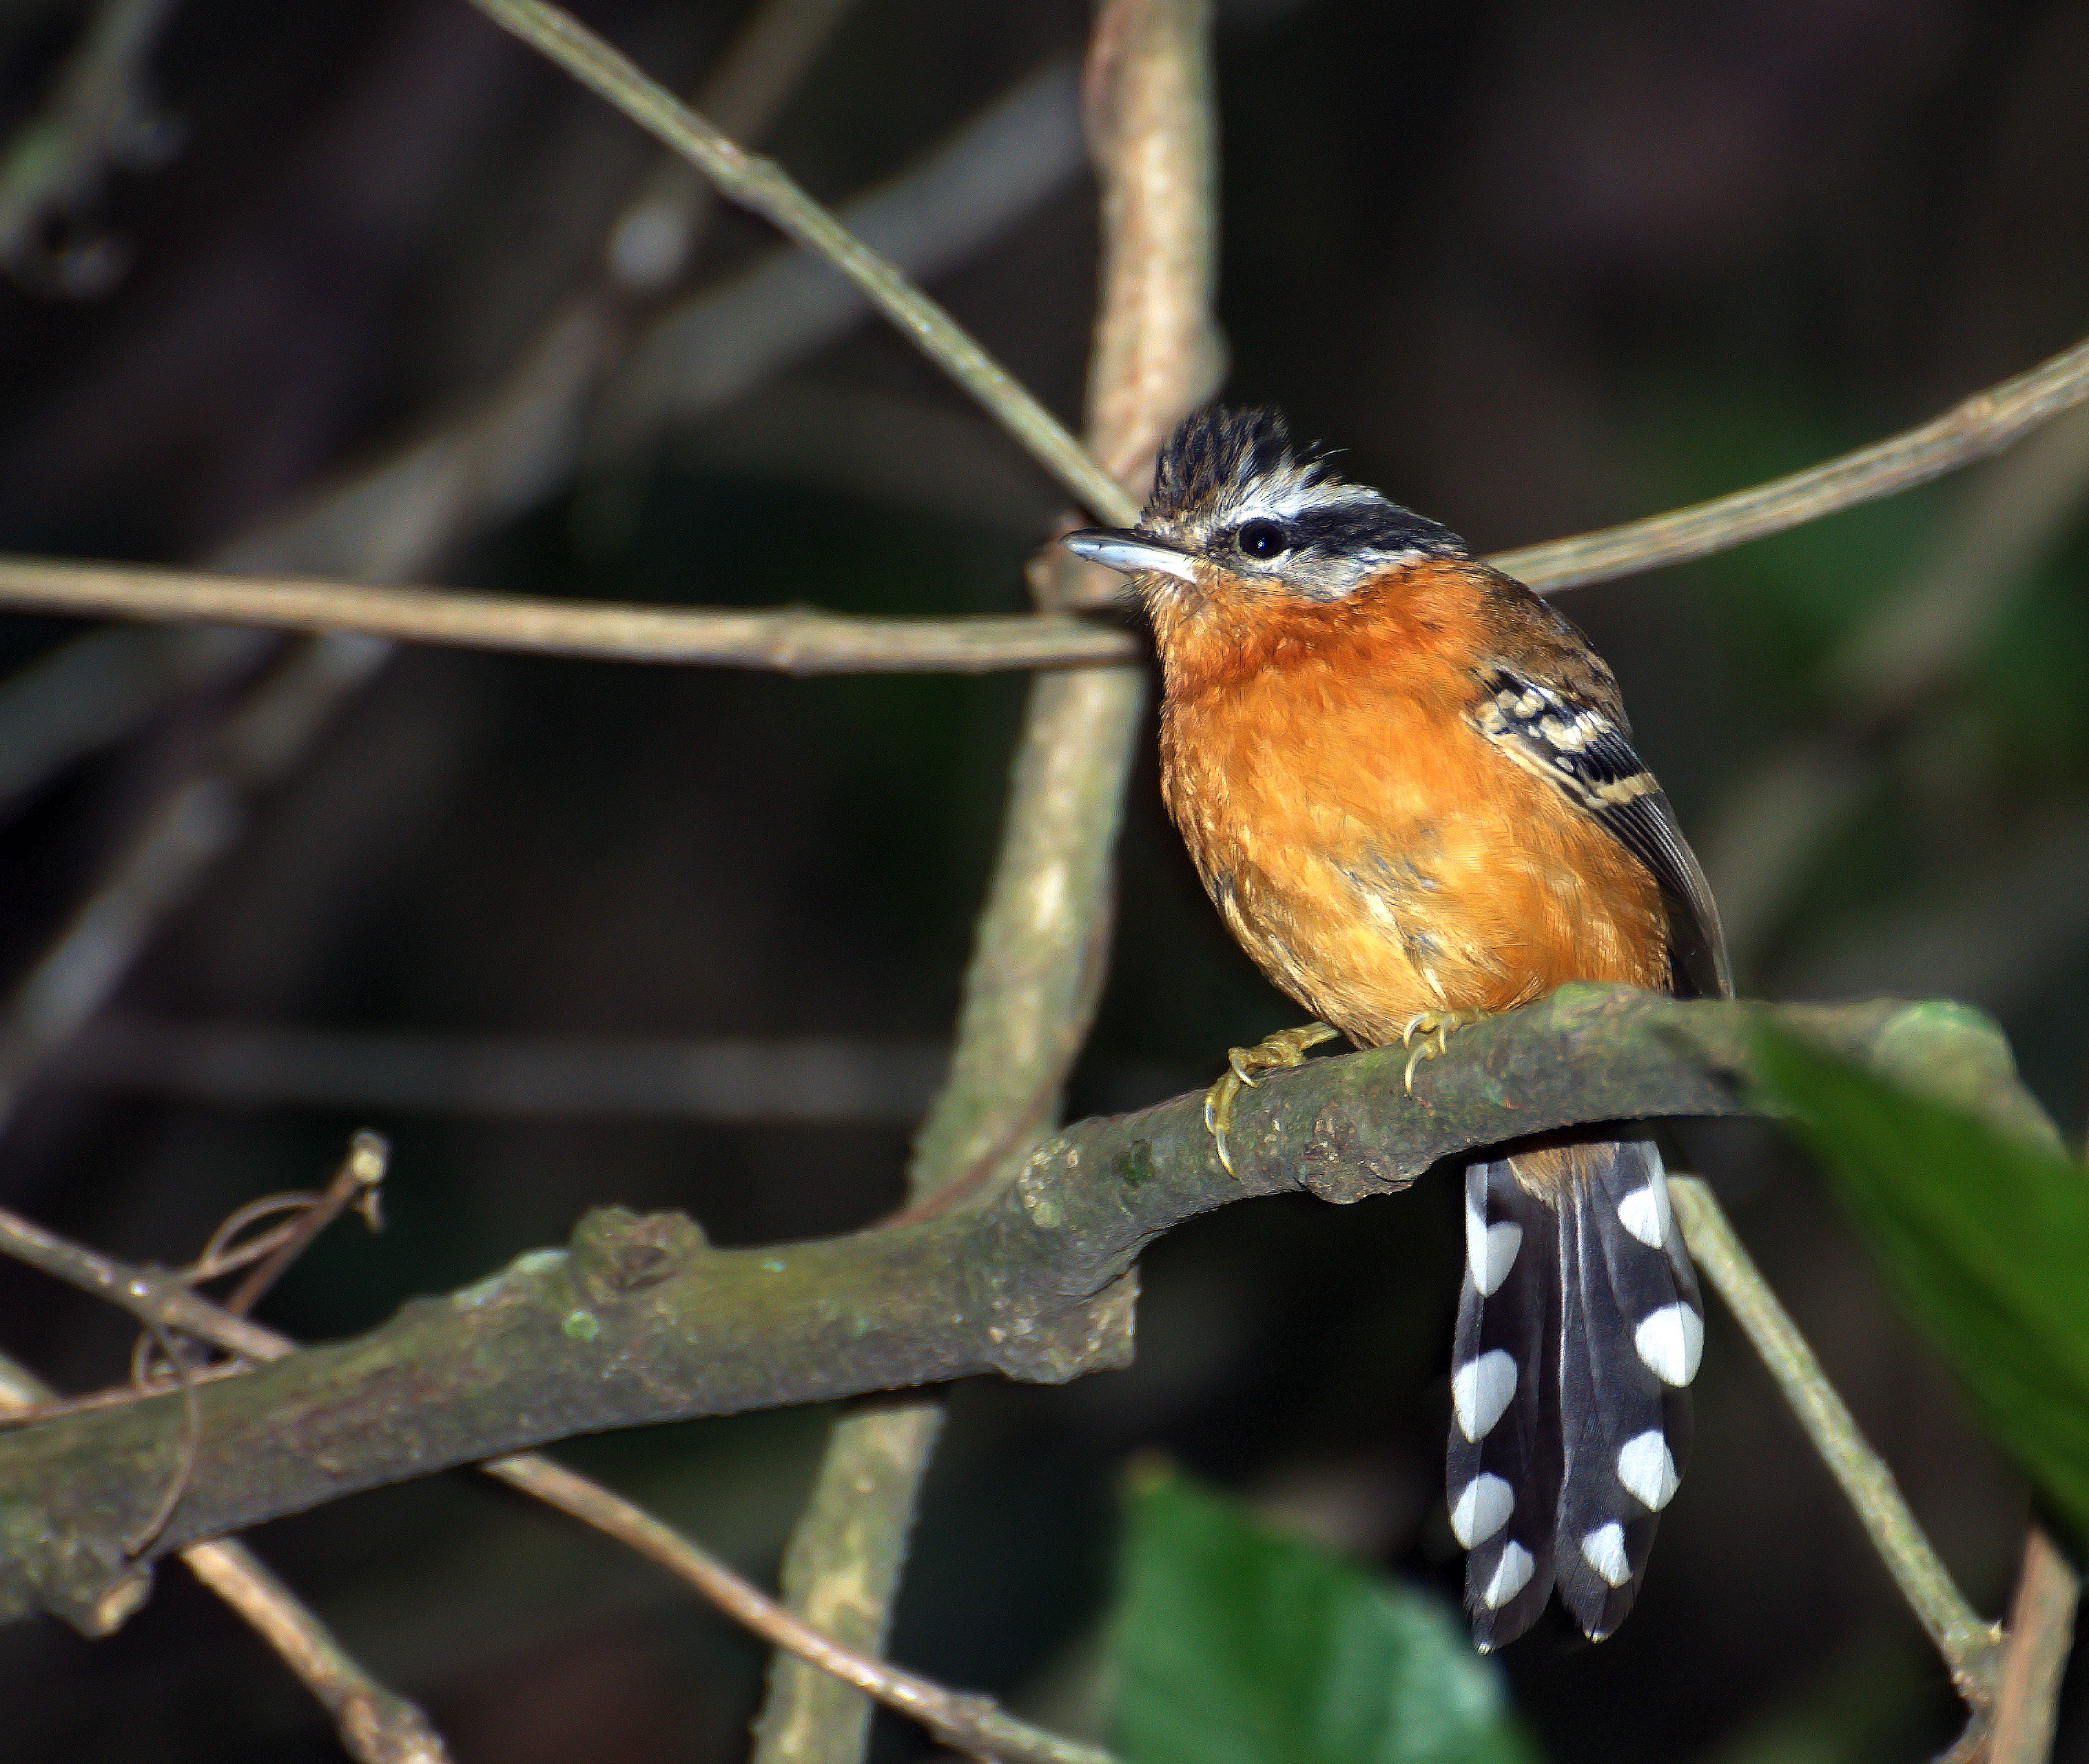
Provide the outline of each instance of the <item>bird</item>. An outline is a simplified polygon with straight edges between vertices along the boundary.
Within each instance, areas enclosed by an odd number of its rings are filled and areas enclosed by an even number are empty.
[[[1338,474],[1330,453],[1293,444],[1280,413],[1211,406],[1187,417],[1164,444],[1138,525],[1066,534],[1067,549],[1126,576],[1150,622],[1163,680],[1160,747],[1163,796],[1204,886],[1231,932],[1266,976],[1315,1019],[1232,1054],[1205,1106],[1218,1161],[1232,1170],[1227,1133],[1238,1093],[1339,1033],[1361,1048],[1408,1043],[1407,1084],[1454,1031],[1577,981],[1616,981],[1684,997],[1732,994],[1717,905],[1666,797],[1636,753],[1616,679],[1579,629],[1545,599],[1476,557],[1450,530]],[[1695,1273],[1671,1210],[1662,1152],[1644,1123],[1610,1122],[1513,1141],[1473,1157],[1464,1170],[1465,1255],[1452,1350],[1447,1497],[1451,1528],[1466,1553],[1466,1604],[1482,1652],[1524,1634],[1557,1592],[1585,1634],[1602,1640],[1625,1618],[1642,1582],[1656,1527],[1685,1470],[1704,1315]]]

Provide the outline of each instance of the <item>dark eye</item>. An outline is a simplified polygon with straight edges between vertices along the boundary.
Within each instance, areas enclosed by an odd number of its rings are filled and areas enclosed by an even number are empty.
[[[1259,519],[1244,523],[1236,535],[1236,543],[1244,555],[1258,559],[1269,559],[1289,548],[1289,536],[1285,526],[1275,520]]]

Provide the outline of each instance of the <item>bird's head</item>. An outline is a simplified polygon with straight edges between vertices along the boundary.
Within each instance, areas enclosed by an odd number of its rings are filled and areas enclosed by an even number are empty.
[[[1293,449],[1282,415],[1269,409],[1232,410],[1214,405],[1186,418],[1160,450],[1153,489],[1136,528],[1089,529],[1068,534],[1061,542],[1078,555],[1128,575],[1151,612],[1181,616],[1208,604],[1337,603],[1387,570],[1433,560],[1463,560],[1469,556],[1463,541],[1443,526],[1395,504],[1376,490],[1342,480],[1317,448]]]

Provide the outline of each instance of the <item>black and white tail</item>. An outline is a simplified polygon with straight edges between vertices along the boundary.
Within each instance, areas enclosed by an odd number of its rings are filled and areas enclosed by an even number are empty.
[[[1553,1586],[1592,1639],[1609,1636],[1628,1612],[1645,1570],[1659,1513],[1675,1493],[1687,1460],[1691,1426],[1688,1388],[1697,1369],[1703,1338],[1701,1303],[1693,1270],[1671,1215],[1663,1165],[1654,1142],[1644,1139],[1559,1142],[1470,1165],[1466,1172],[1466,1264],[1454,1346],[1448,1488],[1452,1529],[1468,1553],[1467,1593],[1477,1644],[1485,1651],[1516,1638],[1538,1617]]]

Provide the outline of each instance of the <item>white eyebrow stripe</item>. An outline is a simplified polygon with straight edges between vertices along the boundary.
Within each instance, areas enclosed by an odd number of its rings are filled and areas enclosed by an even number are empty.
[[[1229,526],[1255,518],[1286,519],[1307,512],[1352,504],[1364,507],[1387,505],[1385,498],[1376,491],[1352,484],[1304,482],[1296,475],[1284,478],[1257,479],[1243,494],[1227,504],[1223,517]]]

